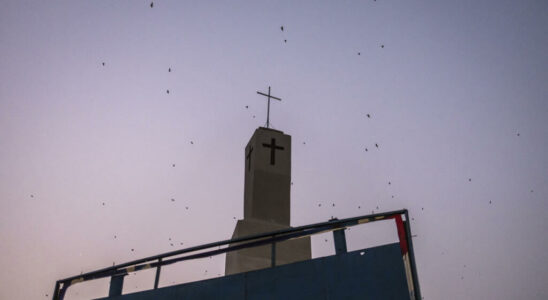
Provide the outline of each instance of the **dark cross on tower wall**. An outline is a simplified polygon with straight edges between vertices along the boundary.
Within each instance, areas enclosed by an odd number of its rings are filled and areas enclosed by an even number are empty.
[[[251,155],[253,151],[253,147],[250,147],[250,149],[247,155],[246,156],[247,160],[248,158],[248,172],[250,169],[251,159]]]
[[[280,150],[284,150],[284,147],[283,147],[276,145],[276,139],[272,138],[271,140],[271,144],[263,143],[263,146],[269,148],[271,148],[270,163],[272,165],[276,164],[275,163],[275,151],[276,149]]]
[[[267,111],[267,117],[266,128],[269,128],[269,116],[270,100],[271,98],[276,100],[281,101],[281,99],[273,96],[271,96],[270,91],[271,91],[271,87],[269,86],[268,90],[268,94],[267,94],[257,91],[257,94],[259,94],[267,97],[268,98]]]

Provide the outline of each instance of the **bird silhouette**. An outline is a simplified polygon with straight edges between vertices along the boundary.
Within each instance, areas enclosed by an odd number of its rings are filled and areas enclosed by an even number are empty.
[[[368,148],[365,148],[365,151],[368,152]]]
[[[284,39],[284,43],[287,43],[287,39]]]
[[[169,89],[165,91],[167,92],[165,93],[169,94],[170,93]]]
[[[189,141],[191,142],[189,143],[193,145],[194,144],[193,141]]]
[[[376,142],[375,146],[378,148],[379,148],[379,146]]]
[[[391,185],[391,182],[389,180],[388,185]]]
[[[171,201],[174,202],[176,200],[173,198],[171,198]]]
[[[518,138],[520,135],[520,133],[517,133]]]
[[[284,27],[282,26],[280,27],[281,31],[284,31]]]
[[[384,45],[381,45],[381,48],[384,48]]]
[[[248,109],[248,105],[246,105],[245,108]]]
[[[150,8],[153,8],[154,4],[152,1],[150,4]]]
[[[168,68],[168,72],[171,72],[171,68]]]
[[[177,164],[172,164],[172,167],[175,167],[176,165]]]
[[[370,118],[371,117],[370,114],[367,114],[367,117]]]
[[[34,198],[34,195],[32,194],[29,196],[32,198]]]
[[[102,62],[102,66],[105,66],[105,62]]]
[[[471,182],[471,178],[469,178],[469,182]]]
[[[359,56],[362,54],[359,52],[356,54]]]

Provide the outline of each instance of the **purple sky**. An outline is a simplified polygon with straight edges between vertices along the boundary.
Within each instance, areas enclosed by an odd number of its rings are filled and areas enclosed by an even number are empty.
[[[402,208],[410,209],[420,284],[425,299],[548,299],[547,217],[548,204],[548,4],[544,1],[286,1],[225,1],[211,6],[201,1],[155,1],[152,10],[147,1],[0,1],[0,267],[0,299],[47,299],[57,279],[158,253],[229,238],[243,211],[244,147],[255,129],[265,124],[266,102],[255,93],[272,87],[272,93],[284,100],[271,104],[271,125],[292,136],[292,225],[298,225]],[[213,277],[224,271],[224,257],[173,266],[162,271],[162,285]],[[349,235],[350,248],[369,246],[394,239],[391,224],[380,224]],[[108,280],[69,288],[69,299],[82,299],[106,295]],[[128,277],[126,292],[153,287],[153,272]],[[313,240],[313,255],[318,256],[333,252],[321,237]]]

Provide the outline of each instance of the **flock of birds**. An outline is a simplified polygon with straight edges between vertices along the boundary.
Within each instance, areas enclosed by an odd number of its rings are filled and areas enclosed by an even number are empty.
[[[168,241],[169,246],[174,247],[177,243],[173,241],[171,237],[168,237],[167,243]],[[279,30],[283,33],[285,33],[286,28],[282,25]],[[373,214],[380,209],[378,205],[377,207],[370,212]],[[371,119],[372,117],[370,113],[368,113],[365,115],[367,119]],[[166,72],[171,73],[172,72],[172,68],[168,67]],[[150,8],[154,8],[154,2],[150,2]],[[106,68],[106,62],[102,61],[101,65]],[[379,149],[379,144],[375,142],[374,147]],[[133,253],[135,252],[135,248],[130,248],[129,251]],[[176,202],[175,198],[170,198],[170,202]],[[101,206],[105,207],[106,203],[101,201]],[[113,234],[113,239],[117,240],[118,236]],[[336,203],[331,203],[332,208],[336,207]],[[385,48],[385,44],[381,44],[379,48]],[[170,94],[170,90],[166,88],[166,94]],[[369,152],[369,148],[365,146],[365,152]],[[171,167],[175,168],[176,164],[172,162]],[[360,204],[356,209],[361,210],[362,206]],[[287,40],[284,36],[283,42],[287,44]],[[33,198],[36,196],[32,193],[29,198]],[[317,206],[322,208],[322,203],[318,203]],[[190,140],[190,144],[194,146],[194,141]],[[392,185],[392,181],[387,181],[388,185]],[[185,210],[190,210],[189,206],[185,206]],[[207,268],[204,272],[204,276],[208,273]],[[245,109],[249,109],[249,105],[245,105]],[[468,182],[472,182],[472,178],[468,178]],[[415,221],[415,217],[411,217],[411,221]],[[184,245],[184,242],[179,242],[179,245]],[[357,55],[360,56],[362,52],[357,52]],[[306,146],[306,142],[303,141],[302,144]],[[492,200],[489,200],[489,204],[492,204]],[[424,207],[421,207],[421,211],[424,211]],[[237,219],[235,216],[231,218],[235,220]],[[461,276],[461,280],[463,280],[465,276]],[[252,114],[252,118],[255,118],[256,116]],[[517,135],[519,138],[520,134],[518,131]],[[334,215],[330,217],[334,220]],[[446,252],[442,251],[442,256]],[[394,195],[391,195],[391,198],[394,198]],[[328,242],[328,239],[325,239],[325,242]],[[417,237],[417,235],[413,235],[413,237]],[[220,272],[217,276],[221,276]],[[116,264],[113,262],[113,266]],[[533,191],[531,189],[531,194]],[[290,184],[293,185],[293,182]],[[463,267],[466,268],[466,265]],[[48,294],[45,296],[48,297]],[[176,282],[172,282],[173,284]]]

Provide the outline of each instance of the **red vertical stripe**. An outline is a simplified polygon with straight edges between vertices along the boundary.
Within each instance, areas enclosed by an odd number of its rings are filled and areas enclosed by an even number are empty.
[[[403,255],[407,254],[408,250],[406,235],[405,227],[404,226],[401,215],[397,215],[393,217],[395,219],[399,238],[401,251]]]

